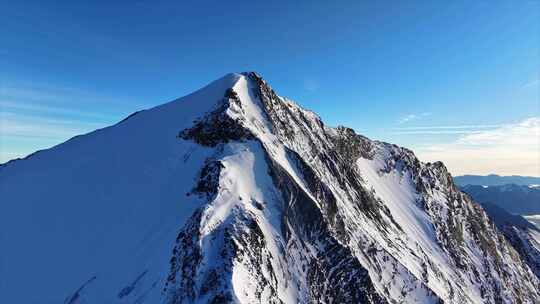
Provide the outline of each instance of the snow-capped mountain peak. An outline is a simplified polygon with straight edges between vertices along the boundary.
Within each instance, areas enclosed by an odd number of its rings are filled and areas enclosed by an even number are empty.
[[[74,303],[527,303],[536,303],[540,300],[538,279],[478,205],[456,188],[443,163],[423,164],[410,150],[366,138],[345,127],[330,128],[317,115],[280,96],[257,74],[251,72],[227,75],[193,94],[131,116],[116,125],[81,136],[22,160],[10,162],[0,167],[0,193],[5,211],[1,216],[4,245],[0,299],[10,302],[31,303],[36,301]]]

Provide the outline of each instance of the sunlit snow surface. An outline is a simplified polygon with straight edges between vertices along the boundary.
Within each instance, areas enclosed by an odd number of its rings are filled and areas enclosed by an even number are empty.
[[[51,149],[39,152],[25,160],[11,162],[0,167],[0,224],[2,236],[0,254],[0,303],[61,303],[90,279],[95,276],[79,293],[88,295],[87,303],[116,303],[128,298],[130,303],[140,297],[147,298],[146,303],[158,303],[161,296],[162,280],[167,274],[172,241],[185,221],[202,202],[185,195],[193,187],[195,179],[206,158],[212,153],[211,149],[177,138],[178,132],[192,124],[193,120],[212,107],[223,97],[223,92],[234,84],[239,76],[231,74],[184,98],[140,113],[116,125],[76,137]],[[129,286],[144,272],[133,291],[122,299],[117,298],[122,289]]]
[[[202,285],[199,277],[220,262],[220,229],[245,215],[254,218],[264,238],[264,265],[257,265],[258,276],[246,261],[233,263],[230,281],[234,301],[242,303],[266,303],[277,298],[285,303],[309,302],[309,283],[306,277],[305,259],[319,254],[321,244],[311,244],[293,233],[285,238],[283,231],[283,205],[300,202],[286,202],[269,173],[270,161],[283,170],[294,184],[322,210],[326,207],[309,185],[306,175],[292,155],[292,150],[308,165],[336,199],[336,216],[342,220],[342,231],[332,226],[329,231],[369,273],[369,279],[378,294],[387,301],[414,303],[436,303],[439,298],[451,303],[482,302],[480,285],[500,276],[496,274],[478,283],[471,274],[458,269],[450,262],[449,249],[442,246],[433,221],[442,221],[437,227],[445,230],[450,220],[463,229],[463,259],[483,274],[493,261],[486,258],[464,221],[473,213],[482,224],[488,223],[487,217],[445,182],[446,172],[438,167],[419,164],[420,173],[390,159],[397,153],[402,157],[414,157],[411,153],[387,144],[371,141],[374,157],[357,157],[349,163],[361,178],[360,188],[366,188],[382,210],[375,218],[359,207],[358,192],[337,172],[330,172],[328,164],[336,160],[321,158],[321,153],[331,151],[340,131],[323,125],[316,115],[279,96],[273,102],[279,103],[278,114],[289,118],[287,130],[275,130],[256,93],[256,83],[244,74],[229,74],[197,92],[172,102],[138,113],[115,125],[70,140],[51,149],[39,152],[24,160],[13,161],[0,166],[0,303],[167,303],[170,294],[164,288],[171,268],[170,259],[178,234],[197,210],[201,212],[200,222],[195,223],[201,255],[194,284]],[[229,87],[238,95],[239,102],[225,110],[228,116],[241,122],[257,140],[230,141],[215,147],[207,147],[179,137],[179,132],[192,126],[195,121],[214,109]],[[190,195],[208,159],[219,160],[223,167],[219,174],[219,190],[210,201],[199,195]],[[521,285],[531,289],[539,285],[501,240],[494,240],[505,267],[504,272],[512,278],[529,278]],[[424,174],[422,182],[431,185],[421,193],[417,190],[415,174]],[[502,301],[509,303],[512,298],[509,290],[501,290]],[[268,278],[274,286],[260,286],[260,277]],[[492,227],[487,227],[488,236],[497,236]],[[202,294],[197,300],[204,303],[209,300]],[[459,196],[460,201],[451,201],[450,194]],[[454,211],[456,219],[448,215]]]

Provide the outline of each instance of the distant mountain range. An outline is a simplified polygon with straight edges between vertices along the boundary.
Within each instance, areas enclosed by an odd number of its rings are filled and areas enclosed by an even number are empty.
[[[531,229],[536,230],[540,232],[540,228],[535,225],[522,216],[509,213],[504,209],[496,205],[491,203],[486,202],[481,204],[484,209],[492,219],[498,228],[502,230],[505,226],[509,225],[517,227],[523,229]]]
[[[494,186],[468,185],[459,187],[468,194],[476,201],[480,203],[490,203],[498,206],[513,214],[529,215],[540,214],[540,188],[528,186],[509,184],[510,185]]]
[[[468,175],[458,176],[454,177],[454,182],[458,185],[462,186],[467,185],[474,185],[495,186],[499,186],[508,184],[525,185],[540,185],[540,177],[522,176],[513,175],[511,176],[501,176],[493,174],[484,176],[478,175]]]

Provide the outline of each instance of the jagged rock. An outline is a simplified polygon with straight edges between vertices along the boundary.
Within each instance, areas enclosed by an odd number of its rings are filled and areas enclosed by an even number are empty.
[[[97,279],[76,294],[77,301],[88,303],[117,302],[120,289],[124,303],[519,303],[540,303],[540,282],[509,241],[493,223],[483,209],[455,186],[443,163],[421,163],[410,150],[364,137],[345,127],[330,128],[315,114],[280,96],[256,73],[230,74],[188,97],[137,114],[117,125],[75,139],[23,161],[0,167],[0,196],[21,211],[2,215],[0,222],[10,227],[28,227],[37,243],[44,238],[50,246],[40,246],[41,254],[49,258],[46,265],[24,254],[24,245],[8,235],[4,244],[18,246],[20,257],[8,250],[6,257],[23,272],[31,270],[40,282],[34,292],[49,299],[63,299],[85,279],[98,272]],[[35,224],[21,216],[24,210],[66,212],[60,223],[62,230]],[[21,292],[28,282],[10,281],[0,289],[0,303],[28,302],[32,297]],[[77,213],[70,208],[75,203],[97,218],[71,220]],[[51,273],[56,270],[54,287],[41,274]],[[73,238],[68,227],[82,232],[78,238]],[[31,184],[35,192],[20,191]],[[84,245],[92,241],[92,253]],[[47,185],[34,184],[36,180],[46,181]],[[44,200],[49,204],[45,210],[40,203]],[[60,161],[68,162],[70,167],[62,167]],[[6,274],[16,276],[13,267]],[[77,255],[77,264],[68,258]]]

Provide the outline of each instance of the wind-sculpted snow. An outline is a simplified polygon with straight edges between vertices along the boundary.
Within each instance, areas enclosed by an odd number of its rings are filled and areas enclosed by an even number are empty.
[[[0,302],[17,303],[51,302],[90,303],[540,303],[539,280],[509,242],[498,230],[481,207],[457,189],[442,163],[423,164],[409,150],[366,138],[345,127],[330,128],[317,115],[280,96],[256,73],[229,74],[196,93],[156,108],[140,112],[114,126],[81,136],[24,160],[10,162],[0,167],[0,195],[5,212],[0,217],[6,250],[2,254]],[[27,279],[29,273],[37,285]]]

